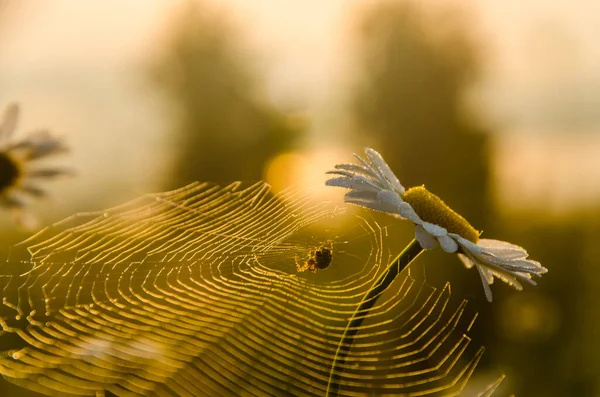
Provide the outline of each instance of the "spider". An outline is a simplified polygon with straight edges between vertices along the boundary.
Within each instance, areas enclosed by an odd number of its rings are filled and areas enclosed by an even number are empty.
[[[303,264],[296,263],[298,272],[309,270],[315,273],[319,270],[325,269],[330,265],[332,258],[332,251],[330,248],[322,247],[315,251],[309,259]]]

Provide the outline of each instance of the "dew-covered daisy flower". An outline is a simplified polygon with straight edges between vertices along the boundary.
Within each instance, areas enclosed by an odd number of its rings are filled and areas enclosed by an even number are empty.
[[[532,275],[540,276],[548,271],[538,262],[527,258],[528,254],[523,248],[506,242],[488,239],[480,239],[480,233],[461,216],[423,186],[412,187],[406,190],[378,152],[372,149],[366,149],[366,160],[355,154],[361,164],[338,164],[333,171],[327,172],[337,176],[327,180],[326,185],[351,189],[345,196],[345,202],[394,215],[409,220],[416,225],[415,237],[423,249],[431,249],[439,245],[447,253],[456,253],[467,268],[476,267],[481,277],[487,300],[492,302],[492,293],[490,287],[496,277],[519,290],[523,289],[520,281],[525,281],[535,285],[535,281],[531,279]]]
[[[5,110],[0,125],[0,205],[12,211],[18,224],[23,227],[29,229],[35,227],[36,221],[26,208],[31,198],[41,198],[46,196],[46,192],[38,186],[38,182],[43,180],[71,174],[67,169],[44,167],[34,167],[36,161],[51,155],[66,152],[67,148],[61,140],[53,136],[46,130],[35,131],[25,138],[20,140],[13,139],[18,120],[19,108],[17,104],[9,104]]]

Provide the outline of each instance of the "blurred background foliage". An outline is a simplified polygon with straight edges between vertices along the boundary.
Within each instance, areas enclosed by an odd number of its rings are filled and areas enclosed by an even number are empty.
[[[476,120],[469,109],[465,109],[465,93],[475,82],[480,66],[476,50],[470,41],[460,14],[447,12],[440,15],[432,15],[408,3],[387,1],[380,3],[366,10],[357,28],[355,53],[358,70],[356,88],[353,94],[351,112],[356,124],[354,140],[361,146],[378,147],[390,165],[401,177],[405,186],[414,186],[426,183],[428,188],[450,203],[457,203],[457,210],[481,229],[486,229],[485,218],[489,213],[489,170],[488,131]]]
[[[175,126],[171,129],[174,137],[174,165],[166,187],[173,188],[198,180],[225,183],[237,180],[250,182],[262,179],[266,162],[277,154],[295,148],[303,128],[300,120],[284,113],[269,103],[265,97],[258,77],[240,55],[241,51],[237,32],[224,15],[199,3],[187,2],[172,22],[174,27],[167,41],[165,51],[156,62],[150,73],[158,90],[164,92],[168,105],[175,113]]]
[[[473,332],[475,341],[488,347],[482,368],[507,373],[507,389],[522,396],[596,396],[600,394],[600,320],[596,308],[600,300],[600,274],[598,266],[600,231],[597,179],[589,178],[599,164],[584,162],[582,147],[567,144],[581,141],[582,119],[573,116],[556,128],[545,119],[549,132],[532,145],[514,150],[503,138],[523,134],[532,118],[540,117],[540,106],[517,102],[515,114],[533,115],[525,118],[520,129],[476,105],[497,88],[498,104],[507,99],[505,86],[515,90],[515,96],[524,97],[522,81],[510,81],[480,89],[495,60],[483,38],[477,36],[473,14],[456,5],[429,7],[420,2],[390,0],[362,3],[354,13],[347,33],[351,57],[345,58],[347,75],[334,95],[340,117],[328,117],[320,130],[310,120],[311,96],[303,99],[308,116],[303,118],[272,94],[266,77],[245,40],[244,29],[252,30],[252,20],[239,23],[214,2],[183,1],[170,18],[164,41],[151,42],[157,48],[150,57],[135,59],[135,73],[142,96],[161,94],[149,104],[124,103],[145,117],[117,118],[98,127],[110,130],[119,120],[132,130],[163,131],[165,137],[153,140],[158,152],[168,152],[168,156],[136,154],[145,150],[144,135],[103,140],[86,135],[73,139],[73,155],[101,157],[90,169],[107,160],[109,153],[116,153],[108,182],[57,188],[53,193],[62,204],[52,206],[45,216],[49,223],[81,209],[93,210],[117,202],[109,187],[117,184],[128,164],[141,170],[131,175],[161,174],[146,184],[133,184],[124,196],[135,197],[141,191],[172,189],[196,180],[225,183],[237,180],[252,181],[265,178],[267,168],[280,155],[303,164],[283,163],[280,173],[294,175],[291,166],[331,166],[340,160],[338,155],[370,146],[380,150],[405,186],[426,185],[488,236],[522,245],[550,271],[535,288],[527,285],[521,294],[499,284],[494,287],[494,304],[486,304],[477,273],[465,271],[457,259],[436,250],[422,257],[431,283],[438,286],[451,279],[455,296],[468,298],[481,314]],[[57,105],[28,94],[31,90],[23,77],[10,81],[3,77],[2,105],[12,99],[29,98],[24,113],[33,112],[35,121],[48,122],[40,108],[56,109]],[[533,199],[517,195],[522,186],[506,184],[506,174],[526,185],[537,178],[549,181]],[[28,236],[5,221],[0,230],[3,248]],[[310,150],[325,141],[331,151],[322,165],[310,155]],[[600,97],[599,80],[592,74],[588,92],[573,90],[591,98]],[[600,127],[593,118],[585,117],[587,136],[597,137]],[[558,142],[568,142],[540,155],[537,148],[548,142]],[[524,152],[543,158],[542,162],[523,162],[517,155]],[[87,87],[84,95],[98,95],[94,88],[106,83],[101,80]],[[14,395],[16,388],[2,384],[1,395]],[[320,67],[307,56],[303,65],[307,70]],[[582,182],[573,184],[565,170],[572,170]],[[62,124],[58,125],[82,131],[85,124]],[[109,120],[113,110],[93,109]],[[161,125],[152,125],[150,113],[158,113]],[[81,173],[78,179],[93,179],[94,171]],[[10,35],[3,34],[0,46],[9,46]],[[294,81],[294,68],[282,74]],[[565,205],[577,199],[578,188],[582,204]],[[571,92],[564,78],[560,89]],[[65,80],[58,79],[52,83],[61,88]],[[85,68],[87,63],[74,63],[72,67]],[[88,190],[88,196],[69,192]],[[547,92],[541,89],[539,99],[545,99]],[[566,73],[567,66],[551,73]],[[93,149],[85,153],[87,139]],[[8,12],[0,16],[6,24]],[[332,129],[335,140],[325,132]],[[411,227],[406,226],[408,242]],[[63,110],[64,119],[72,116]]]

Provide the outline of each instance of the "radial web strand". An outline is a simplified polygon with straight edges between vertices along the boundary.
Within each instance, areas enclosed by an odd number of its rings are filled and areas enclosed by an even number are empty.
[[[263,182],[244,188],[238,183],[223,187],[207,184],[194,184],[169,192],[149,195],[100,213],[76,215],[48,228],[11,251],[8,261],[0,267],[2,338],[17,334],[23,345],[0,354],[0,373],[12,383],[48,395],[101,395],[105,393],[122,396],[320,396],[326,393],[332,363],[344,329],[365,292],[403,246],[389,227],[383,227],[374,220],[346,214],[344,209],[319,200],[310,192],[287,191],[274,196]],[[401,274],[381,297],[361,325],[342,370],[340,396],[387,395],[422,396],[459,395],[475,368],[484,350],[471,347],[467,333],[475,318],[465,310],[466,302],[453,304],[448,285],[439,291],[428,286],[416,269]],[[331,263],[313,273],[317,251],[331,252]]]

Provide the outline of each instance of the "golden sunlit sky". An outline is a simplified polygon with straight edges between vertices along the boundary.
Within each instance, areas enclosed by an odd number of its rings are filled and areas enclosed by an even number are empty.
[[[168,115],[162,108],[158,94],[152,92],[144,74],[149,60],[159,51],[171,16],[183,2],[163,0],[108,0],[97,2],[72,0],[36,1],[4,1],[0,29],[0,104],[15,100],[24,105],[19,133],[44,126],[67,138],[73,150],[70,159],[81,176],[49,188],[69,190],[73,202],[84,202],[100,192],[114,192],[114,203],[154,190],[169,162],[169,156],[158,148],[169,146]],[[466,10],[485,61],[484,78],[473,94],[473,104],[495,123],[497,150],[495,165],[499,199],[508,206],[544,205],[552,209],[595,204],[600,196],[600,112],[600,45],[597,39],[597,28],[600,24],[600,4],[596,1],[538,0],[525,2],[494,0],[477,2],[453,0]],[[311,135],[318,144],[324,136],[341,137],[345,122],[332,116],[340,90],[347,81],[352,58],[349,37],[352,24],[364,1],[332,0],[326,2],[313,0],[230,0],[210,3],[230,14],[248,48],[253,66],[264,80],[269,98],[281,107],[302,109],[311,121]],[[333,165],[337,159],[321,155],[317,157]],[[56,202],[51,204],[56,210],[69,203]],[[578,136],[568,140],[565,134]]]

